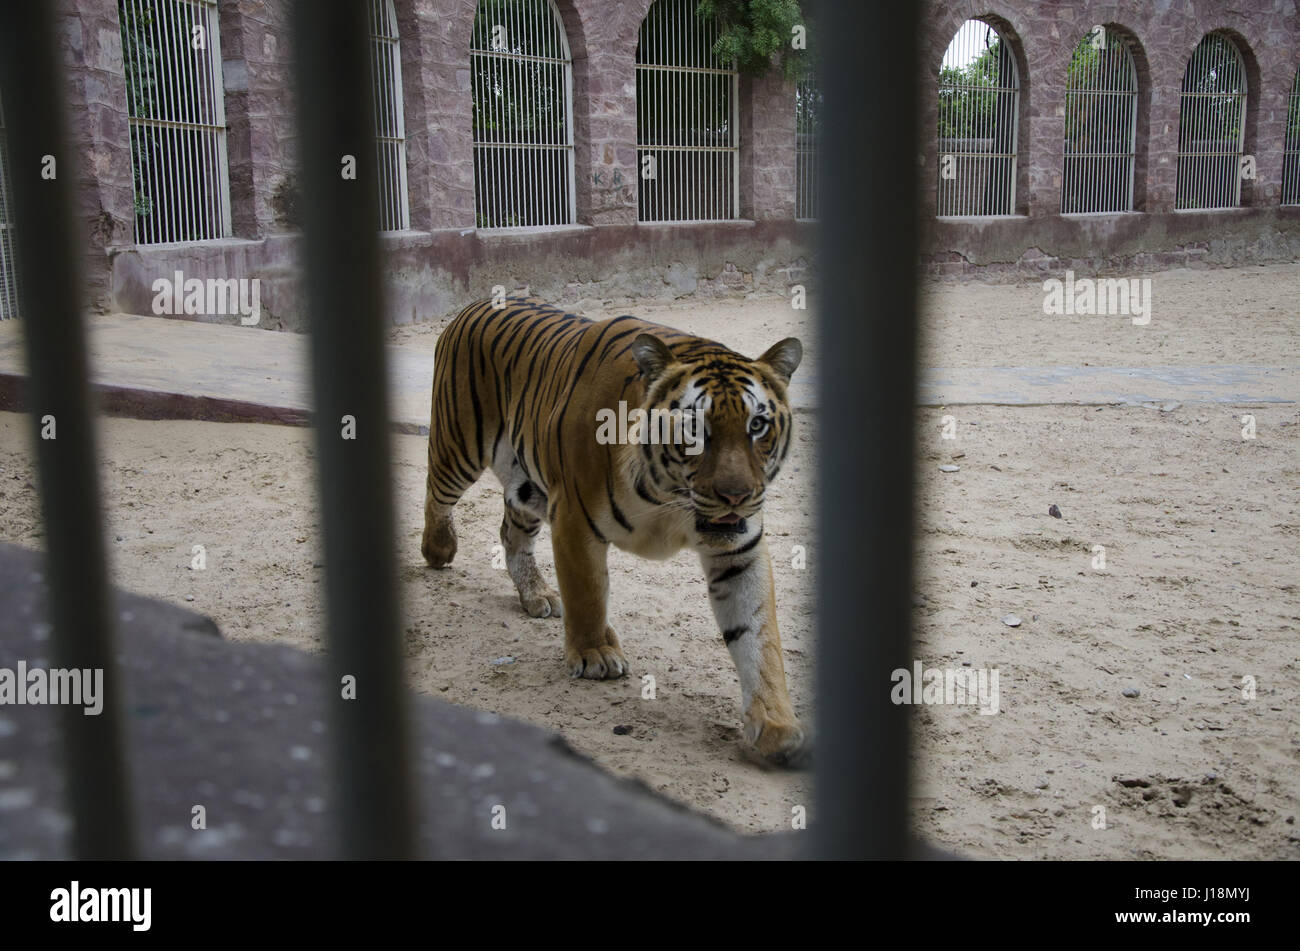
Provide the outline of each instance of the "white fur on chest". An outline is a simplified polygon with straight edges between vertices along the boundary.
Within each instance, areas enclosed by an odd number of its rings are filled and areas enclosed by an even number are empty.
[[[619,499],[623,513],[635,530],[630,533],[615,524],[607,537],[619,548],[648,559],[665,560],[685,548],[694,547],[696,540],[693,511],[677,506],[654,506],[635,496],[631,500],[624,498]]]

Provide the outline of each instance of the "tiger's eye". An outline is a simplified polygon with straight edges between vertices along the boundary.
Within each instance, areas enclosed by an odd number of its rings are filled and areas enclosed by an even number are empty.
[[[769,420],[763,417],[755,417],[750,423],[748,428],[749,432],[752,436],[760,436],[766,432],[769,427]]]

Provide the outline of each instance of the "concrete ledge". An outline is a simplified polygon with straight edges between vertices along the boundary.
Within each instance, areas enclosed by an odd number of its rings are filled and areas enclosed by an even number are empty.
[[[493,286],[502,285],[512,292],[523,289],[561,307],[585,298],[675,299],[682,296],[735,297],[762,290],[783,293],[809,270],[817,224],[780,220],[642,223],[510,229],[449,229],[392,233],[381,236],[385,286],[385,317],[392,324],[432,320],[453,314],[468,303],[491,295]],[[186,279],[258,279],[262,312],[261,329],[306,330],[306,299],[301,286],[300,234],[279,234],[260,239],[117,247],[109,251],[113,307],[130,313],[151,314],[155,279],[172,279],[178,269]],[[194,321],[225,323],[232,318],[195,316]]]
[[[1300,206],[1266,206],[1202,211],[1142,212],[1096,215],[1060,215],[963,218],[926,218],[922,224],[925,236],[922,274],[990,282],[1042,279],[1073,270],[1079,275],[1115,276],[1185,267],[1211,267],[1293,262],[1300,259]]]

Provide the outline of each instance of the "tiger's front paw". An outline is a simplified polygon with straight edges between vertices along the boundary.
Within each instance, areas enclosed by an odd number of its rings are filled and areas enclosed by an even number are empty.
[[[753,749],[769,763],[776,766],[795,769],[807,766],[811,761],[812,743],[810,734],[796,718],[775,716],[767,713],[761,703],[753,703],[744,723],[745,739]]]
[[[579,648],[566,645],[566,660],[572,677],[591,679],[615,679],[623,676],[629,671],[629,665],[611,628],[607,626],[605,634],[606,643],[591,648]]]

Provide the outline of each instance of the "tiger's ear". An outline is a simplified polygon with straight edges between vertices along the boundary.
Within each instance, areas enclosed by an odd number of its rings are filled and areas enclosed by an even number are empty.
[[[674,359],[673,354],[663,341],[653,335],[642,333],[635,338],[631,345],[631,353],[646,380],[654,380]]]
[[[796,338],[790,337],[779,342],[767,350],[764,354],[757,358],[757,362],[763,363],[770,367],[782,381],[788,383],[791,377],[801,361],[803,353],[801,342]]]

